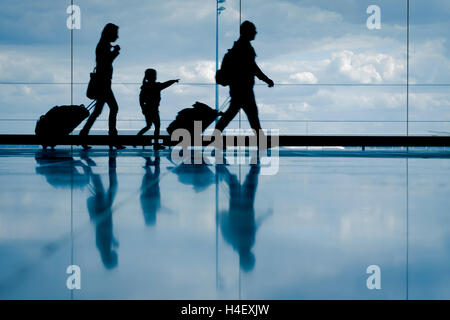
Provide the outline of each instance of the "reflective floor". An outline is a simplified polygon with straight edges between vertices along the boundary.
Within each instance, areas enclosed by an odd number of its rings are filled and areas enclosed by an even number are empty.
[[[450,299],[450,153],[439,149],[406,152],[402,150],[338,150],[280,149],[278,162],[271,163],[277,172],[265,170],[263,162],[238,164],[229,156],[226,165],[176,163],[167,150],[156,153],[138,148],[115,152],[99,149],[84,153],[77,148],[44,152],[38,148],[0,148],[0,299]],[[72,264],[80,267],[81,290],[68,290],[66,268]],[[379,266],[379,273],[367,273],[368,266]],[[368,289],[376,282],[381,288]]]

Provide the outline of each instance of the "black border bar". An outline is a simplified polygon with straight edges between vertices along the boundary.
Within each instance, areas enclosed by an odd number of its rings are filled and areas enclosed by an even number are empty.
[[[450,136],[377,136],[321,135],[296,136],[292,135],[282,135],[278,137],[268,137],[268,143],[269,147],[281,146],[286,147],[319,146],[367,147],[450,147]],[[153,145],[154,136],[120,135],[116,137],[112,137],[105,135],[95,135],[87,136],[71,135],[62,137],[48,138],[42,138],[35,135],[17,134],[10,134],[6,135],[0,135],[0,145],[39,145],[43,144],[52,145],[80,145],[84,144],[91,145],[107,146],[111,144],[119,144],[131,146],[148,146]],[[161,135],[160,139],[164,145],[170,146],[174,146],[178,144],[179,140],[173,141],[169,135]],[[236,136],[223,136],[223,145],[232,146],[236,146]],[[202,143],[204,147],[210,145],[214,138],[210,136],[203,136]],[[245,136],[246,143],[253,137]]]

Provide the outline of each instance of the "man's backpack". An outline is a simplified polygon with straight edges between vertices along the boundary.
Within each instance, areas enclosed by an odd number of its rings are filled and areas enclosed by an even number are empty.
[[[222,61],[221,68],[217,70],[215,78],[216,78],[216,83],[222,86],[229,86],[231,82],[232,78],[233,68],[232,54],[232,50],[230,48],[227,53],[224,56]]]

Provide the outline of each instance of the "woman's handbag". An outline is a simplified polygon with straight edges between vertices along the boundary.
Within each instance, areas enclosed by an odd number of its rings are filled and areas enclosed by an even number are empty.
[[[87,98],[95,100],[98,99],[100,91],[101,91],[100,86],[100,80],[95,68],[94,69],[92,73],[90,73],[90,81],[89,81],[86,94]]]

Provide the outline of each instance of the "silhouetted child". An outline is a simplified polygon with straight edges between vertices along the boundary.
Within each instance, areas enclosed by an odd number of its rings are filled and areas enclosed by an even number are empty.
[[[159,106],[161,98],[161,91],[178,82],[179,79],[174,80],[170,80],[166,82],[161,83],[156,81],[157,77],[157,72],[153,69],[146,69],[144,78],[139,98],[141,108],[146,120],[146,126],[139,131],[138,135],[143,135],[146,131],[150,129],[153,123],[155,126],[155,140],[154,149],[163,149],[164,147],[160,145],[158,141],[160,132],[160,125]]]

